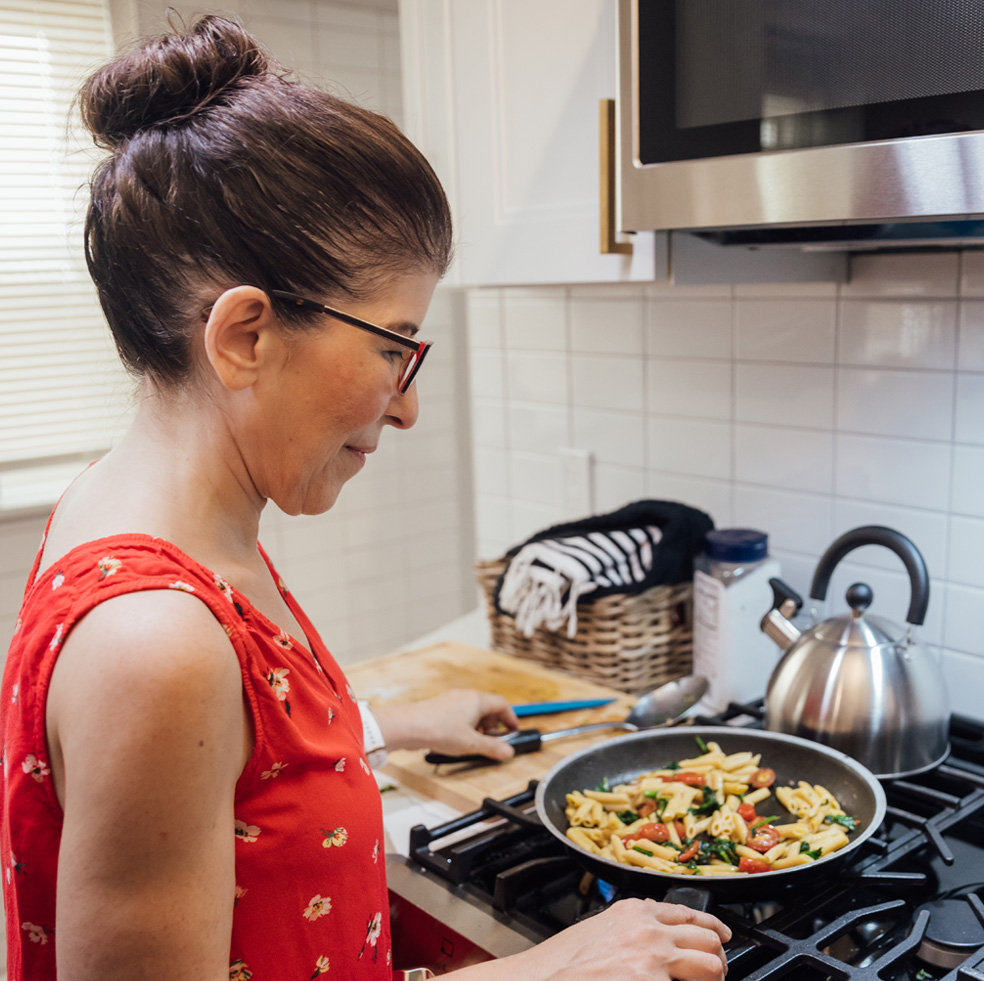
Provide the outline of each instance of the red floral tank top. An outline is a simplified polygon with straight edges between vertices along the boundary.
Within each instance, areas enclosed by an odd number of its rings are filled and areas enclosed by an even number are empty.
[[[235,797],[236,876],[229,981],[311,981],[322,976],[347,980],[392,978],[381,804],[377,786],[364,755],[361,718],[350,687],[312,625],[263,555],[288,605],[307,636],[298,640],[271,622],[228,583],[165,540],[132,533],[98,540],[73,549],[35,581],[40,555],[31,574],[0,687],[3,774],[0,849],[6,916],[10,981],[55,981],[55,883],[63,815],[51,782],[45,724],[47,689],[60,648],[75,623],[102,601],[137,590],[178,589],[197,595],[223,626],[237,654],[255,733],[255,749],[237,783]]]

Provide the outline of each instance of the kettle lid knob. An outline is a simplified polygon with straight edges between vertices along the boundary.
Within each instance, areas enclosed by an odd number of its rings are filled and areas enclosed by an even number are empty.
[[[873,600],[873,592],[869,586],[863,583],[858,582],[849,586],[846,592],[846,599],[848,604],[851,608],[855,615],[861,615],[871,604]]]

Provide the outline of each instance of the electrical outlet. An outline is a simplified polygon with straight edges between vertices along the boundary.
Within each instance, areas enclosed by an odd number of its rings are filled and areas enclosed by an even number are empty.
[[[562,468],[562,497],[564,514],[569,519],[581,518],[592,514],[594,509],[593,468],[593,455],[590,451],[574,448],[564,448],[559,451]]]

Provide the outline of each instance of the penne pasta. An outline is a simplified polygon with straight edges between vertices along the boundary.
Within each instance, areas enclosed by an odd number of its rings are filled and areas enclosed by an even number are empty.
[[[825,786],[800,779],[794,784],[771,786],[775,775],[771,770],[760,769],[761,755],[743,750],[726,755],[716,742],[708,742],[704,753],[640,775],[636,780],[601,789],[574,790],[566,795],[567,837],[571,842],[593,854],[637,868],[682,875],[741,875],[791,868],[812,863],[846,846],[858,822],[843,812],[837,799]]]

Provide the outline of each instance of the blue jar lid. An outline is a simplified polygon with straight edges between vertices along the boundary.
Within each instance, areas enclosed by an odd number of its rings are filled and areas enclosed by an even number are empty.
[[[708,557],[715,560],[736,563],[760,561],[768,557],[768,537],[766,533],[752,529],[739,528],[716,529],[707,533],[705,540],[705,552]]]

